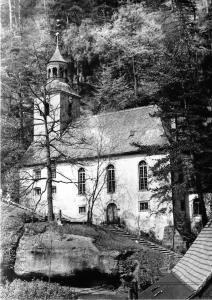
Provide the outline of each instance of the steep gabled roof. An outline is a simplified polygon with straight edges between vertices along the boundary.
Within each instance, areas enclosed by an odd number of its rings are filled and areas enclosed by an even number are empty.
[[[54,157],[63,156],[69,157],[72,159],[80,159],[93,158],[100,155],[101,156],[115,155],[130,154],[138,152],[138,148],[133,145],[133,143],[140,143],[141,146],[145,147],[162,146],[167,143],[167,139],[166,139],[161,121],[158,117],[153,116],[157,109],[155,106],[146,106],[137,108],[95,115],[91,115],[86,117],[81,117],[70,125],[60,141],[55,142],[53,151],[52,152]],[[27,152],[24,158],[24,164],[38,163],[42,161],[45,156],[44,150],[36,148],[38,147],[32,144],[30,148]],[[35,156],[39,153],[38,157]]]
[[[212,279],[212,220],[210,220],[206,226],[202,230],[194,242],[184,256],[176,265],[172,270],[172,272],[166,276],[161,278],[158,282],[151,286],[146,290],[139,295],[139,299],[189,299],[193,297],[199,293]]]
[[[187,284],[193,291],[197,292],[207,281],[209,277],[212,277],[212,219],[204,228],[198,236],[194,243],[192,245],[181,260],[177,264],[172,271],[174,275],[178,277],[181,281]]]

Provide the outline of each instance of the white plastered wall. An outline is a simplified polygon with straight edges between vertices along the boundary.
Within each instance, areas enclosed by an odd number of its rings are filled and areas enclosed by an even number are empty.
[[[108,164],[113,164],[115,168],[116,188],[115,193],[111,194],[107,193],[104,171],[100,178],[100,182],[99,186],[104,183],[94,207],[94,222],[98,223],[106,221],[106,209],[108,204],[115,203],[118,209],[118,215],[123,222],[132,230],[138,231],[138,229],[146,232],[153,231],[158,239],[163,239],[163,231],[165,226],[173,224],[172,207],[171,203],[164,203],[163,205],[167,206],[167,212],[163,214],[155,214],[161,206],[159,207],[159,200],[152,197],[152,193],[151,189],[163,183],[154,181],[151,175],[151,168],[162,155],[147,156],[145,155],[127,155],[118,157],[111,159],[106,159],[100,162],[101,171],[105,169]],[[60,208],[62,213],[72,218],[73,221],[86,221],[86,214],[79,214],[79,207],[87,205],[86,197],[78,194],[77,182],[78,180],[78,171],[81,166],[80,164],[75,165],[71,165],[67,163],[61,163],[57,165],[57,176],[53,185],[56,186],[56,193],[54,196],[54,211],[56,214]],[[46,169],[41,167],[41,178],[45,178],[36,182],[35,186],[40,187],[43,193],[41,202],[39,196],[35,196],[31,193],[28,197],[27,201],[35,203],[39,201],[38,209],[46,211],[46,196],[45,187]],[[138,165],[141,160],[145,160],[148,166],[149,183],[149,187],[148,191],[139,191]],[[95,177],[97,169],[97,161],[92,160],[90,161],[85,161],[82,165],[85,169],[87,181],[86,182],[86,191],[89,194],[93,186],[90,179]],[[139,201],[148,201],[150,210],[139,212]],[[21,171],[26,171],[33,175],[33,168],[29,168]]]

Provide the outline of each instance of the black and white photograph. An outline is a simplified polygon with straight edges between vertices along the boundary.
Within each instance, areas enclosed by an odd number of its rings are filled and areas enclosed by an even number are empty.
[[[94,299],[98,300],[151,299],[212,299],[212,0],[0,0],[1,16],[1,85],[0,160],[1,164],[0,209],[0,300],[43,300]]]

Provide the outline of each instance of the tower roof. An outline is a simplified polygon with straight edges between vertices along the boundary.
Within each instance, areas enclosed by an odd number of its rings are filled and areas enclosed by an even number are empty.
[[[67,63],[67,62],[63,57],[60,52],[58,44],[58,42],[54,53],[49,62],[62,62]]]
[[[57,32],[56,35],[56,48],[54,53],[49,62],[60,62],[67,63],[67,62],[63,57],[60,52],[59,45],[59,32]]]

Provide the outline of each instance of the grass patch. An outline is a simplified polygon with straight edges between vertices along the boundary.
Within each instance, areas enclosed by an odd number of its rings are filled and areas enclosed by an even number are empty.
[[[13,300],[21,300],[32,299],[30,300],[39,299],[77,299],[77,295],[71,288],[59,285],[58,283],[50,283],[38,280],[34,280],[30,281],[30,282],[18,279],[13,280],[11,283],[7,281],[2,287],[1,294],[1,299],[6,300],[10,299]]]
[[[84,236],[93,238],[96,246],[99,250],[115,250],[119,251],[137,249],[141,249],[141,246],[128,238],[120,236],[120,235],[110,231],[108,228],[105,228],[101,226],[92,225],[76,224],[67,224],[63,226],[63,233],[65,233]]]

